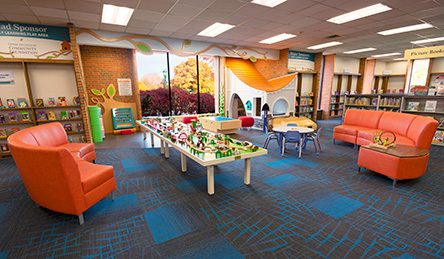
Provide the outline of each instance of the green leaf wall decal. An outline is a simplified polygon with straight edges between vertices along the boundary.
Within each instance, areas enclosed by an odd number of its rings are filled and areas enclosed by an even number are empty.
[[[113,98],[116,92],[115,86],[112,84],[110,84],[107,88],[107,93],[109,97],[109,98]]]
[[[97,89],[91,89],[91,92],[95,95],[100,96],[101,95],[101,91]]]
[[[136,41],[135,46],[137,49],[139,51],[145,54],[150,54],[152,51],[151,47],[145,43],[141,42],[137,42]]]

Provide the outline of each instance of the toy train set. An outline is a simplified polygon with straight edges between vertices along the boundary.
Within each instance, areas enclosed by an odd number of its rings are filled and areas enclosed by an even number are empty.
[[[230,136],[222,134],[217,134],[196,129],[196,123],[186,124],[176,121],[169,117],[157,117],[153,118],[144,119],[140,122],[154,131],[168,139],[172,142],[190,151],[193,155],[201,157],[205,159],[216,158],[221,158],[255,152],[261,148],[247,141],[241,141],[232,139]]]

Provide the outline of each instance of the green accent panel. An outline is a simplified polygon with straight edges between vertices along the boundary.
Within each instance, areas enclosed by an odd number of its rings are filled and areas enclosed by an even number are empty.
[[[97,106],[88,106],[88,113],[90,121],[92,137],[94,143],[98,143],[103,142],[102,132],[101,127],[100,119],[101,115],[101,111],[99,107]]]

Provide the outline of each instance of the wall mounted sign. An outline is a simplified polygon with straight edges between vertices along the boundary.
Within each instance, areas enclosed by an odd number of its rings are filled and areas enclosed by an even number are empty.
[[[412,59],[418,59],[431,58],[444,57],[444,45],[440,45],[442,46],[435,46],[431,47],[419,48],[405,50],[404,57],[404,58],[409,60]]]
[[[11,71],[0,71],[0,85],[14,85],[14,79],[13,72]]]
[[[413,86],[426,86],[426,83],[428,78],[428,74],[430,62],[430,59],[417,59],[419,60],[414,60],[411,75],[410,84],[408,84],[412,87]]]
[[[120,97],[121,96],[131,96],[133,95],[132,88],[131,79],[127,78],[119,78],[117,79],[118,85],[118,89]]]
[[[0,22],[0,58],[12,58],[35,59],[59,59],[72,60],[70,40],[68,28],[62,27],[27,24],[8,22]]]
[[[288,58],[288,67],[289,71],[314,71],[315,65],[315,54],[313,53],[309,53],[290,50],[289,49]]]

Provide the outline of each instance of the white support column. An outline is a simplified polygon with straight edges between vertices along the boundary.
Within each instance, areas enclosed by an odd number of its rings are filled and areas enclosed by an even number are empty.
[[[186,157],[185,155],[181,153],[181,169],[184,174],[187,170],[187,162]]]
[[[151,137],[151,147],[154,147],[154,134],[152,133],[150,133]]]
[[[160,153],[163,154],[165,153],[164,146],[164,142],[161,138],[160,141]]]
[[[214,186],[214,166],[207,166],[207,190],[209,195],[213,195],[215,193]]]
[[[244,184],[246,185],[250,185],[251,171],[251,158],[247,158],[245,159],[244,174]]]
[[[168,160],[169,156],[169,147],[167,142],[164,142],[165,147],[164,145],[165,158],[167,158]]]

